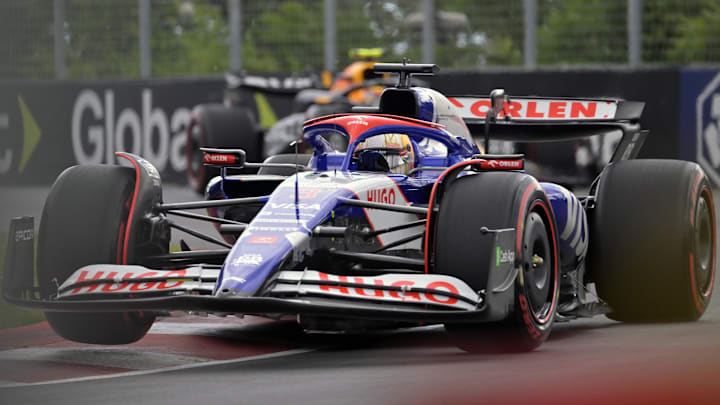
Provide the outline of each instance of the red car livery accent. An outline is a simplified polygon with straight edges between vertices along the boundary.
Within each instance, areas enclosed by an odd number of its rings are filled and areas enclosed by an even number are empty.
[[[257,236],[253,236],[249,239],[248,243],[253,244],[274,244],[278,240],[278,236],[265,236],[255,235]]]
[[[440,129],[445,127],[443,125],[415,119],[399,116],[378,114],[370,116],[361,114],[362,120],[359,119],[360,116],[356,114],[343,114],[341,115],[333,115],[310,120],[304,123],[304,127],[307,127],[318,124],[333,124],[341,127],[348,133],[350,144],[360,135],[368,130],[379,126],[388,125],[398,125],[400,120],[403,126],[420,127]]]
[[[374,294],[368,294],[366,291],[372,288],[352,288],[341,286],[320,285],[321,291],[336,291],[344,295],[353,296],[372,296],[380,298],[393,298],[399,300],[414,300],[419,302],[425,299],[435,303],[450,305],[456,304],[458,302],[457,298],[441,296],[437,296],[428,292],[422,293],[409,291],[405,292],[378,290],[372,290]],[[407,280],[397,280],[388,285],[395,287],[412,287],[428,289],[437,289],[446,291],[455,294],[459,294],[459,290],[447,281],[435,281],[431,282],[426,285],[416,285],[415,281]],[[326,281],[334,281],[381,286],[385,285],[383,281],[378,279],[373,279],[373,284],[361,277],[354,277],[329,275],[325,273],[317,273],[320,279]]]
[[[394,188],[383,188],[381,189],[367,190],[367,201],[373,202],[377,202],[389,204],[396,204],[396,193]]]
[[[231,154],[215,154],[204,152],[203,155],[203,162],[210,164],[232,164],[236,163],[236,157]]]
[[[493,159],[491,160],[485,160],[480,163],[479,167],[484,170],[523,170],[523,160],[519,159],[514,160],[508,159]]]
[[[184,283],[184,280],[172,281],[156,281],[141,283],[142,278],[181,278],[186,276],[186,269],[181,270],[169,271],[150,271],[136,276],[131,272],[125,273],[121,279],[125,282],[101,282],[91,285],[78,287],[72,290],[71,295],[81,293],[89,293],[95,291],[101,286],[103,287],[98,291],[106,292],[131,291],[141,291],[153,289],[158,290],[165,290],[178,287]],[[110,272],[82,270],[75,281],[77,283],[87,281],[107,279],[117,279],[119,273],[116,271],[108,271]]]

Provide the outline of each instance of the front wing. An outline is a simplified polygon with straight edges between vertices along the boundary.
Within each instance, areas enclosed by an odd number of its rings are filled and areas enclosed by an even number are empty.
[[[85,266],[77,270],[59,286],[50,298],[37,298],[38,288],[32,284],[31,270],[34,266],[32,221],[28,219],[12,222],[2,294],[8,302],[21,307],[52,312],[186,311],[262,315],[293,314],[404,322],[442,323],[463,322],[484,322],[504,319],[511,308],[514,290],[511,286],[516,273],[510,265],[506,271],[495,270],[499,278],[490,281],[491,290],[476,292],[461,280],[447,275],[391,273],[374,276],[345,276],[329,274],[313,270],[277,272],[267,283],[259,296],[247,296],[215,294],[215,287],[220,271],[218,267],[196,266],[174,270],[154,270],[142,266],[101,264]]]

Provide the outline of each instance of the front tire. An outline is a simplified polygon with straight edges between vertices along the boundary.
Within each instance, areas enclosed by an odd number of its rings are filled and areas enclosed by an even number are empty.
[[[53,185],[44,206],[39,233],[37,274],[42,296],[46,298],[55,292],[56,288],[80,267],[92,264],[124,264],[127,251],[127,262],[131,264],[136,254],[135,249],[125,249],[124,240],[135,181],[134,169],[116,166],[74,166],[64,171]],[[155,315],[147,312],[83,313],[46,312],[46,317],[53,330],[65,339],[89,344],[127,344],[138,340],[145,335],[155,319]],[[136,207],[141,212],[144,207]]]
[[[481,235],[480,228],[484,226],[491,229],[515,228],[520,235],[515,247],[515,257],[519,259],[520,269],[514,285],[514,294],[509,317],[503,321],[483,324],[445,324],[446,329],[452,341],[463,350],[474,353],[492,353],[523,352],[535,349],[547,339],[550,333],[557,308],[558,291],[558,245],[555,223],[549,201],[537,182],[531,176],[515,173],[490,172],[461,177],[449,186],[441,202],[437,222],[437,232],[435,248],[436,272],[457,277],[467,282],[474,290],[479,291],[487,288],[491,259],[495,253],[493,235]]]

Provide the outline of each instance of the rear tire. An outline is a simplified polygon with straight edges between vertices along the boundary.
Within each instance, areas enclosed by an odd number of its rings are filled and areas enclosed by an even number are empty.
[[[714,205],[709,182],[699,165],[690,162],[667,160],[633,160],[618,162],[607,167],[600,180],[590,229],[593,233],[588,257],[592,277],[596,283],[600,297],[608,302],[613,311],[608,317],[618,320],[632,322],[695,321],[703,314],[709,303],[712,291],[716,258]]]
[[[116,166],[75,166],[63,171],[52,187],[44,206],[39,233],[37,274],[42,296],[49,297],[63,281],[79,268],[86,265],[124,263],[121,254],[135,181],[134,169]],[[83,313],[46,312],[46,317],[53,330],[65,339],[92,344],[127,344],[138,340],[145,335],[155,319],[155,315],[147,312]],[[134,249],[128,249],[128,263],[132,263],[135,253]],[[136,215],[149,207],[136,207]]]
[[[245,150],[247,161],[259,161],[262,157],[262,135],[250,110],[243,107],[227,107],[221,104],[206,104],[198,107],[193,111],[191,121],[188,127],[186,149],[186,156],[188,180],[192,189],[201,194],[203,193],[210,179],[220,175],[220,169],[213,167],[203,166],[203,157],[200,147],[223,148],[241,148]]]
[[[515,282],[514,299],[511,305],[510,315],[505,321],[480,324],[445,324],[446,329],[452,341],[463,350],[474,353],[488,353],[521,352],[533,350],[546,340],[550,333],[557,308],[558,288],[558,244],[554,220],[549,201],[536,181],[526,174],[491,172],[461,177],[449,186],[441,202],[438,217],[435,250],[436,272],[457,277],[466,282],[476,291],[486,289],[491,260],[495,252],[493,234],[483,235],[479,229],[484,226],[492,229],[515,228],[520,233],[520,246],[515,245],[515,257],[520,259],[521,270]],[[542,258],[542,263],[533,265],[533,255]]]

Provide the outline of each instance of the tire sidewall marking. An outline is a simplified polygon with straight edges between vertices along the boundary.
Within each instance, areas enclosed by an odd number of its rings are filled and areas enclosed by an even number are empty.
[[[529,313],[530,317],[523,315],[523,319],[530,332],[536,326],[529,323],[531,317],[535,324],[542,326],[550,324],[554,316],[555,308],[557,304],[558,294],[558,271],[557,248],[556,235],[550,212],[547,207],[545,202],[541,199],[537,199],[532,202],[522,218],[524,222],[528,215],[533,211],[536,206],[540,206],[543,210],[545,214],[544,220],[548,221],[546,224],[550,228],[551,244],[553,256],[553,267],[552,271],[553,277],[553,288],[551,305],[545,318],[540,319],[530,305],[528,305],[525,295],[525,286],[523,286],[520,292],[523,293],[519,297],[521,311]],[[525,300],[525,306],[522,305],[522,300]],[[523,206],[525,201],[523,199]]]
[[[517,301],[520,311],[520,317],[531,339],[541,342],[547,338],[553,320],[558,297],[559,285],[558,278],[557,241],[553,221],[546,203],[540,198],[535,198],[531,203],[528,199],[529,194],[528,190],[538,189],[540,185],[531,183],[523,194],[523,198],[521,201],[521,208],[519,212],[519,224],[523,223],[519,232],[520,236],[519,240],[523,241],[525,228],[524,224],[528,216],[537,206],[541,207],[544,212],[545,216],[543,220],[550,229],[551,246],[553,253],[553,265],[552,274],[553,280],[552,301],[546,317],[540,319],[528,302],[526,295],[526,285],[519,285],[517,292]],[[522,252],[522,241],[517,252]],[[525,260],[524,256],[521,260]]]
[[[715,219],[714,208],[714,202],[712,198],[712,194],[706,184],[703,184],[703,172],[698,169],[691,191],[690,218],[690,222],[692,231],[690,244],[692,248],[689,253],[690,286],[693,300],[695,307],[699,314],[703,314],[705,310],[713,288],[715,271],[716,251]],[[694,249],[695,240],[694,236],[696,224],[695,221],[696,208],[701,196],[704,196],[705,200],[709,207],[711,224],[712,238],[711,274],[706,291],[702,292],[697,285],[697,280],[695,272]]]

